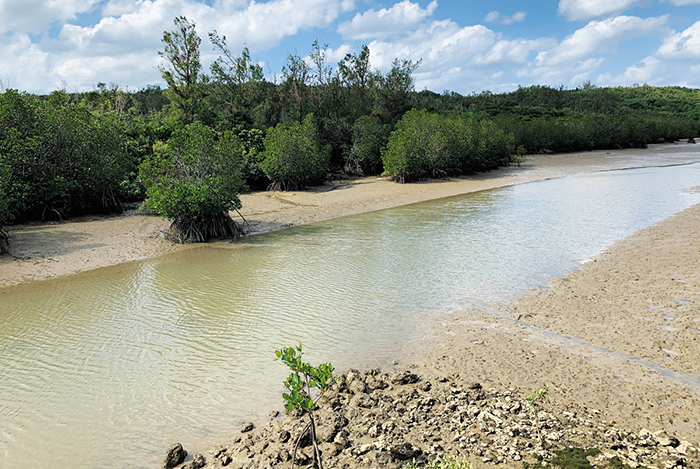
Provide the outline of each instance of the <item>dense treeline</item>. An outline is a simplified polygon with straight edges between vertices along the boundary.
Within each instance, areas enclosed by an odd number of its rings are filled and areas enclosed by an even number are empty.
[[[492,169],[509,164],[515,152],[513,135],[497,127],[493,122],[460,115],[443,115],[415,109],[407,112],[397,124],[382,155],[385,172],[398,181],[403,182],[425,177],[439,177],[452,174],[470,173]]]
[[[193,23],[181,16],[175,20],[175,30],[164,32],[161,73],[168,88],[151,86],[135,92],[99,83],[94,91],[79,93],[55,92],[45,97],[9,90],[0,94],[0,250],[4,244],[3,224],[34,219],[61,218],[79,214],[120,211],[123,202],[149,198],[148,207],[186,227],[179,238],[193,240],[237,231],[220,215],[239,207],[238,192],[248,189],[296,189],[323,181],[329,172],[353,175],[385,174],[398,181],[482,171],[509,164],[520,154],[647,146],[651,143],[700,135],[700,90],[676,87],[597,88],[587,84],[572,90],[537,85],[502,94],[486,92],[464,96],[451,92],[414,91],[413,73],[421,62],[395,60],[386,74],[371,69],[369,48],[348,55],[333,68],[327,61],[326,47],[315,41],[308,57],[290,54],[278,80],[267,79],[246,48],[236,55],[216,30],[207,36],[219,56],[206,74],[199,60],[202,42]],[[217,226],[213,231],[191,228],[205,218]]]

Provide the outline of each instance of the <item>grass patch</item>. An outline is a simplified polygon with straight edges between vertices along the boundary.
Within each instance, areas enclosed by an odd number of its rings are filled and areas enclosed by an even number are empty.
[[[538,455],[533,455],[537,462],[533,463],[523,462],[524,469],[549,469],[553,468],[564,469],[592,469],[594,468],[587,459],[588,456],[595,456],[600,454],[600,450],[596,448],[585,450],[581,448],[571,447],[553,451],[556,455],[549,461],[544,461],[542,457]],[[608,462],[606,469],[632,469],[630,466],[623,464],[619,458],[616,456]],[[644,466],[640,466],[636,469],[650,469]]]

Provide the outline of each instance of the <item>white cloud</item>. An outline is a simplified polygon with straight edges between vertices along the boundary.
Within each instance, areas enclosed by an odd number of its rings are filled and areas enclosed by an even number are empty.
[[[680,6],[695,5],[700,4],[700,0],[661,0],[672,4],[675,6]]]
[[[9,77],[12,84],[20,88],[39,90],[24,84],[40,79],[44,84],[43,91],[49,91],[65,80],[71,88],[90,89],[99,81],[115,82],[125,86],[138,87],[160,81],[160,76],[156,69],[159,62],[157,51],[162,49],[161,39],[163,31],[173,29],[173,17],[183,15],[196,22],[198,33],[203,40],[201,50],[204,64],[215,58],[205,34],[215,29],[227,38],[229,44],[234,50],[246,43],[253,52],[269,49],[302,30],[328,26],[336,20],[340,14],[354,8],[353,0],[272,0],[268,2],[217,0],[210,4],[194,0],[109,0],[102,8],[103,17],[97,24],[86,26],[64,23],[57,38],[44,37],[39,43],[33,44],[27,39],[23,42],[16,39],[13,48],[4,50],[2,56],[7,58],[0,62],[0,76]],[[78,10],[88,8],[92,1],[69,0],[61,3],[65,8],[60,12],[54,12],[53,18],[71,18]],[[21,57],[25,54],[36,59],[38,53],[51,58],[42,62],[31,72],[15,66],[16,58],[12,59],[11,53]],[[0,0],[0,8],[7,12],[17,4]],[[15,24],[6,22],[5,27],[19,28]],[[44,29],[50,21],[47,13]],[[20,52],[18,47],[23,47],[26,52]]]
[[[654,17],[645,19],[631,16],[619,16],[600,21],[592,21],[566,38],[555,48],[549,51],[544,51],[537,55],[537,64],[542,65],[555,65],[585,59],[595,54],[600,55],[607,52],[613,51],[618,43],[638,36],[662,33],[666,30],[665,26],[668,21],[668,16]]]
[[[560,0],[558,6],[558,12],[570,21],[577,20],[587,20],[617,15],[630,8],[637,6],[642,6],[648,4],[649,0]],[[687,0],[674,0],[677,1],[689,1]]]
[[[646,83],[654,85],[667,85],[700,86],[700,78],[697,72],[700,58],[700,20],[681,32],[674,32],[668,36],[654,54],[648,56],[637,64],[627,67],[625,71],[617,76],[609,73],[600,74],[598,81],[603,85],[620,84],[628,85]]]
[[[0,77],[7,88],[34,91],[44,91],[47,84],[44,72],[49,69],[51,62],[49,54],[41,51],[39,47],[31,42],[30,38],[27,34],[20,33],[7,37],[0,37]],[[55,87],[60,84],[60,81],[50,84]]]
[[[655,55],[666,58],[689,59],[700,59],[700,21],[698,21],[682,32],[674,34],[668,37],[659,48]]]
[[[108,0],[106,4],[103,6],[102,11],[103,16],[119,16],[137,11],[140,7],[144,0]]]
[[[578,85],[584,81],[593,78],[593,75],[602,67],[605,62],[605,58],[590,58],[585,60],[573,63],[561,64],[554,66],[548,65],[522,68],[516,73],[519,78],[527,78],[531,83],[554,86],[564,85],[571,87]]]
[[[508,40],[500,40],[495,43],[487,53],[475,57],[475,63],[480,64],[488,64],[506,62],[523,64],[527,62],[531,53],[555,47],[557,43],[557,40],[546,38],[531,40],[522,39]]]
[[[523,21],[526,17],[526,12],[521,11],[517,12],[510,16],[503,14],[495,10],[488,13],[485,18],[484,21],[488,23],[496,23],[505,25],[509,25],[514,23]]]
[[[370,60],[372,67],[387,72],[394,58],[413,60],[422,59],[420,67],[415,74],[417,89],[427,88],[433,90],[453,89],[463,92],[470,89],[497,88],[493,76],[511,78],[519,67],[528,66],[528,61],[532,61],[533,55],[543,48],[550,49],[557,45],[557,40],[545,38],[532,40],[522,39],[507,40],[484,25],[462,26],[451,20],[441,21],[425,21],[413,30],[407,32],[401,37],[390,40],[374,40],[368,44],[370,51]],[[507,84],[506,89],[512,89],[511,84]]]
[[[388,9],[384,8],[378,11],[371,9],[363,13],[356,14],[351,21],[341,23],[337,30],[343,37],[354,40],[375,39],[384,39],[398,35],[403,35],[409,30],[413,29],[423,22],[427,17],[431,16],[437,7],[437,1],[433,1],[423,10],[418,3],[413,3],[409,0],[403,0]]]
[[[98,0],[0,0],[0,35],[8,32],[37,34],[47,29],[54,21],[63,21],[75,18],[77,14],[84,13],[91,10]]]

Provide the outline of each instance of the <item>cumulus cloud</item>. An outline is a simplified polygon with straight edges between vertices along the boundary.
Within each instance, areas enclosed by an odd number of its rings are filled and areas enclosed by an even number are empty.
[[[6,76],[20,88],[26,77],[25,72],[15,66],[16,59],[9,59],[12,50],[20,57],[19,47],[24,47],[31,58],[40,53],[52,59],[38,62],[31,75],[42,78],[45,92],[48,85],[54,87],[64,81],[76,89],[90,88],[98,81],[111,81],[128,86],[139,86],[160,81],[157,51],[161,49],[162,32],[173,28],[173,17],[183,15],[196,22],[199,35],[206,41],[206,33],[215,29],[226,37],[233,48],[246,43],[253,52],[266,50],[279,44],[285,38],[304,30],[327,26],[335,21],[340,14],[354,8],[353,0],[271,0],[264,3],[224,0],[217,0],[209,4],[194,0],[110,0],[103,4],[103,18],[94,25],[82,26],[65,21],[56,39],[45,37],[37,43],[15,40],[13,50],[6,45],[3,54],[9,58],[0,62],[0,76]],[[95,6],[92,0],[40,2],[45,5],[62,5],[62,10],[46,16],[43,27],[58,18],[66,21],[80,11]],[[7,18],[1,14],[17,7],[15,0],[0,0],[0,18]],[[213,52],[203,44],[202,51],[204,62],[213,59]],[[1,27],[19,29],[19,20],[15,18],[14,23],[0,22]]]
[[[0,35],[11,31],[17,33],[30,33],[37,34],[45,30],[55,21],[63,21],[75,18],[77,14],[89,12],[99,0],[0,0]]]
[[[560,0],[558,6],[558,12],[570,21],[579,20],[588,20],[616,15],[635,6],[641,6],[649,3],[648,0]],[[688,0],[671,0],[674,1],[690,1]]]
[[[415,74],[417,89],[427,88],[433,90],[451,89],[461,91],[488,88],[502,91],[501,87],[494,83],[494,77],[511,76],[521,67],[526,67],[536,53],[543,48],[551,49],[557,45],[556,39],[546,38],[532,40],[522,39],[508,40],[484,25],[462,26],[451,20],[435,20],[424,22],[401,37],[390,40],[374,40],[368,44],[370,51],[370,60],[372,67],[387,72],[395,58],[413,60],[422,59],[420,67]],[[508,82],[504,89],[510,89],[517,85]]]
[[[655,55],[666,58],[689,59],[700,59],[700,21],[699,20],[682,32],[673,34],[667,38],[659,48]]]
[[[0,77],[5,87],[32,91],[44,90],[46,85],[46,76],[41,73],[51,66],[50,55],[39,48],[36,44],[32,43],[30,37],[23,33],[18,33],[8,37],[0,37]],[[60,84],[60,80],[51,84],[55,87]],[[7,69],[2,65],[7,63]]]
[[[509,25],[514,23],[523,21],[526,17],[526,12],[521,11],[517,12],[510,16],[503,14],[495,10],[488,13],[485,18],[484,21],[488,23],[496,23],[505,25]]]
[[[143,2],[143,0],[109,0],[103,5],[102,12],[103,16],[119,16],[137,11]]]
[[[377,11],[370,9],[363,13],[356,14],[351,21],[341,23],[337,30],[343,37],[354,40],[381,39],[405,34],[409,30],[414,29],[433,13],[438,6],[437,1],[433,1],[423,10],[418,3],[413,3],[409,0],[403,0],[388,9],[384,8]]]
[[[592,21],[566,38],[555,48],[549,51],[544,51],[537,55],[537,64],[542,65],[554,65],[584,59],[596,54],[601,54],[613,50],[619,42],[643,35],[658,34],[666,29],[665,27],[668,21],[668,16],[654,17],[645,19],[631,16],[620,16],[600,21]]]
[[[656,85],[678,85],[699,87],[700,83],[697,72],[699,66],[697,62],[700,58],[700,21],[699,20],[683,31],[670,34],[653,54],[648,56],[638,63],[628,67],[623,73],[616,75],[608,73],[602,73],[597,80],[604,85],[620,84],[629,85],[646,83]]]

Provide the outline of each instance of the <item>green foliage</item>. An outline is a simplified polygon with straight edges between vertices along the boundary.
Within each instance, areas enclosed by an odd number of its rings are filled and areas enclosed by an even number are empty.
[[[528,395],[524,397],[529,406],[532,413],[536,416],[541,410],[542,406],[546,400],[549,392],[549,386],[545,384],[545,387],[533,391]]]
[[[196,32],[196,25],[183,16],[174,18],[175,29],[171,31],[164,31],[162,39],[165,49],[158,54],[165,59],[166,64],[159,67],[163,80],[168,84],[168,95],[172,103],[181,114],[185,124],[193,123],[200,109],[201,101],[204,95],[204,84],[207,78],[201,74],[200,48],[201,40]]]
[[[0,254],[9,252],[9,236],[4,226],[10,221],[10,215],[7,192],[7,188],[9,175],[9,167],[2,163],[0,158]]]
[[[623,464],[617,456],[614,456],[608,463],[608,468],[611,469],[632,469],[629,465]],[[637,469],[649,469],[648,467],[644,466],[638,466]]]
[[[390,123],[395,122],[400,119],[403,114],[410,109],[410,93],[414,91],[415,79],[414,81],[413,74],[420,65],[421,59],[416,61],[408,60],[400,60],[397,58],[393,61],[391,70],[384,76],[378,75],[376,81],[379,83],[374,92],[374,108],[373,113],[381,117],[385,122]]]
[[[461,459],[454,455],[447,455],[445,456],[439,456],[433,460],[427,463],[423,466],[427,469],[472,469],[474,466],[465,459]],[[402,469],[416,469],[421,466],[414,460],[409,463],[403,464]]]
[[[297,438],[292,459],[292,468],[293,468],[299,443],[307,431],[311,431],[311,438],[314,448],[314,456],[318,468],[322,469],[321,453],[317,444],[315,420],[313,412],[317,407],[317,399],[336,381],[333,375],[334,367],[329,363],[323,363],[315,367],[308,363],[303,361],[303,348],[301,344],[296,347],[286,347],[275,351],[276,360],[280,360],[291,369],[291,374],[285,379],[284,384],[289,393],[282,393],[286,409],[290,412],[295,412],[298,416],[309,415],[309,424]],[[312,395],[312,389],[317,389],[319,393],[315,401]]]
[[[507,133],[488,120],[479,120],[458,115],[442,115],[414,109],[405,114],[392,133],[382,158],[384,164],[385,174],[400,182],[404,182],[426,177],[434,177],[486,170],[511,163],[514,152],[513,136]]]
[[[260,166],[264,173],[272,182],[270,188],[276,190],[286,190],[300,188],[321,181],[324,177],[328,168],[330,155],[330,149],[326,146],[322,146],[318,137],[318,128],[314,116],[310,114],[304,118],[303,123],[295,122],[287,125],[279,124],[273,128],[269,129],[264,140],[264,156]]]
[[[551,459],[551,464],[562,469],[584,469],[593,468],[587,458],[589,456],[594,456],[600,453],[600,451],[596,449],[583,450],[582,448],[565,448],[563,449],[554,451],[555,457]]]
[[[243,176],[249,188],[264,189],[269,183],[261,167],[264,155],[264,131],[257,129],[249,129],[251,130],[241,129],[238,135],[244,145],[245,150],[244,154],[243,171]]]
[[[240,209],[241,204],[238,195],[244,188],[241,172],[244,148],[239,139],[232,132],[226,132],[216,140],[214,131],[200,123],[194,123],[176,131],[168,143],[158,142],[154,145],[153,154],[140,165],[140,177],[146,188],[146,207],[172,221],[173,237],[180,242],[202,242],[214,237],[236,236],[239,232],[228,215],[228,211]]]
[[[345,157],[345,169],[347,173],[360,175],[371,174],[377,174],[382,172],[382,166],[381,151],[387,144],[390,132],[389,126],[382,124],[379,118],[375,116],[362,116],[352,125],[352,145]]]
[[[275,351],[276,360],[281,360],[293,372],[284,380],[284,384],[289,393],[282,393],[286,409],[300,416],[310,412],[316,409],[316,403],[312,396],[312,389],[316,389],[321,393],[325,392],[335,381],[333,374],[334,368],[330,363],[323,363],[315,367],[308,363],[303,361],[303,347],[300,343],[297,347],[286,347]]]
[[[18,220],[55,218],[86,213],[119,211],[123,197],[123,183],[136,168],[126,148],[126,124],[122,117],[114,113],[106,113],[98,117],[92,114],[81,104],[73,104],[68,95],[62,92],[54,92],[45,101],[28,94],[9,90],[0,95],[0,165],[4,166],[9,217]]]

